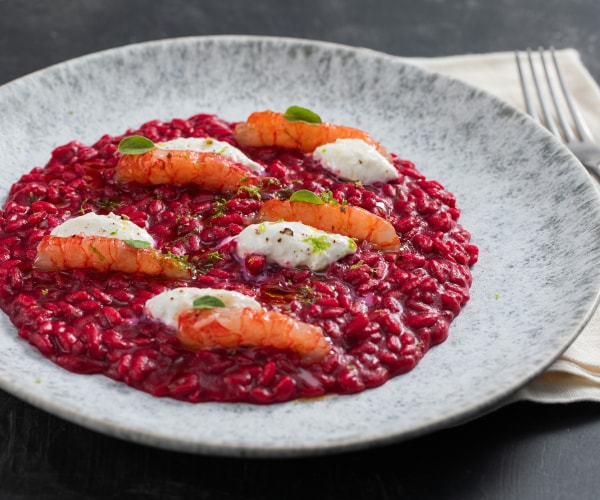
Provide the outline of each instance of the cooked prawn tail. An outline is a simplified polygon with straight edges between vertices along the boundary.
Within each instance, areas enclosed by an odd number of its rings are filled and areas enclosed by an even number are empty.
[[[34,268],[45,271],[59,271],[71,269],[92,269],[100,272],[117,271],[127,273],[138,273],[176,279],[190,279],[193,275],[192,268],[185,263],[173,256],[161,253],[151,248],[135,248],[125,241],[109,237],[76,235],[65,237],[47,235],[38,244],[36,256],[34,260]]]
[[[311,361],[322,359],[330,353],[331,346],[320,327],[302,322],[282,313],[261,309],[230,307],[207,309],[192,309],[181,312],[178,318],[178,337],[187,348],[194,350],[222,347],[226,348],[249,347],[268,347],[296,352],[306,360]]]
[[[327,123],[309,123],[302,121],[289,121],[284,114],[270,110],[253,112],[245,122],[238,123],[235,127],[234,134],[237,141],[241,146],[256,147],[275,146],[292,149],[296,149],[304,153],[311,153],[318,147],[333,142],[339,139],[351,138],[360,139],[373,146],[389,159],[390,155],[381,144],[373,139],[368,133],[358,129],[346,126]]]
[[[261,208],[258,218],[264,221],[275,221],[280,220],[301,222],[321,230],[371,242],[383,250],[390,252],[399,251],[401,243],[400,239],[391,223],[385,219],[362,208],[348,205],[338,205],[326,203],[320,204],[298,201],[272,199],[266,201]]]
[[[208,189],[229,192],[236,191],[241,185],[257,185],[261,179],[248,168],[224,156],[211,152],[201,152],[190,150],[163,150],[156,148],[143,154],[127,154],[120,157],[115,170],[115,181],[120,182],[136,182],[146,185],[179,184],[196,184]]]

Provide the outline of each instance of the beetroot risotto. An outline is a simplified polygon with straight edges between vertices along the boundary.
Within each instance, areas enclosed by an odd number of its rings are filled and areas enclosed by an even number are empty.
[[[363,131],[324,123],[311,111],[293,106],[285,113],[255,112],[245,122],[231,123],[206,113],[169,122],[151,121],[121,136],[104,136],[90,147],[74,141],[56,148],[46,166],[34,168],[13,185],[0,214],[0,305],[22,337],[51,361],[76,374],[101,374],[153,395],[193,402],[217,401],[268,404],[304,397],[356,393],[379,385],[414,368],[429,349],[447,338],[450,323],[469,299],[472,265],[477,261],[477,248],[470,243],[470,235],[460,224],[454,196],[435,181],[427,180],[411,163],[388,151]]]

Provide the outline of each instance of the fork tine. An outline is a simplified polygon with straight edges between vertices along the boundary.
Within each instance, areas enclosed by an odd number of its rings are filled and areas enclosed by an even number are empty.
[[[537,68],[533,60],[532,54],[530,49],[527,49],[527,54],[531,72],[538,99],[542,112],[544,122],[547,128],[556,136],[561,138],[561,135],[551,114],[547,104],[539,77]]]
[[[556,89],[555,81],[552,79],[546,59],[543,47],[538,48],[540,58],[543,68],[549,93],[554,105],[555,112],[567,142],[577,140],[577,138],[573,132],[572,128],[564,113],[557,94]],[[557,63],[553,48],[551,48],[556,75],[561,79],[561,73]],[[568,106],[568,98],[564,93],[565,87],[560,86],[563,90],[563,95]],[[569,109],[571,112],[571,108],[569,105]]]
[[[560,68],[554,48],[549,49],[554,68],[552,70],[547,52],[540,46],[539,51],[540,64],[535,64],[531,49],[527,49],[527,59],[529,63],[530,74],[524,70],[525,65],[522,61],[522,52],[516,51],[515,56],[520,82],[527,112],[538,122],[543,125],[569,148],[572,152],[596,179],[600,180],[600,145],[595,143],[592,135],[567,86],[563,73]],[[541,82],[538,73],[541,63],[546,82]],[[540,118],[537,109],[538,105],[544,115]],[[535,91],[529,91],[530,86],[535,87]],[[535,100],[534,93],[537,98],[537,104]],[[556,115],[556,120],[551,113]],[[542,83],[546,84],[542,89]]]
[[[520,55],[516,50],[515,55],[521,87],[523,96],[525,103],[527,113],[535,119],[539,121],[539,117],[535,106],[533,103],[533,99],[525,80],[524,70],[522,65]]]
[[[536,91],[537,100],[542,113],[541,119],[535,106],[533,97],[529,90],[519,52],[515,52],[520,81],[527,112],[535,119],[541,122],[556,136],[565,138],[567,142],[574,142],[579,140],[593,142],[593,137],[567,86],[553,47],[549,49],[556,78],[552,78],[545,51],[542,46],[538,50],[546,82],[546,86],[556,114],[555,120],[548,106],[536,64],[534,62],[531,49],[527,49],[527,57],[532,81]],[[563,101],[560,100],[556,84],[556,79],[559,83]],[[570,113],[571,123],[567,118],[564,112],[565,105]],[[560,132],[557,126],[557,119],[562,130]]]
[[[566,102],[572,117],[577,132],[582,140],[592,141],[594,140],[591,133],[574,101],[573,97],[566,84],[561,70],[557,60],[553,46],[550,50],[556,73]]]

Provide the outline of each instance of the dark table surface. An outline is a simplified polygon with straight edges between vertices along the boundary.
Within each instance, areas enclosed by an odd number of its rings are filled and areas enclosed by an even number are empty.
[[[324,499],[390,499],[394,498],[469,499],[600,499],[600,404],[589,403],[563,405],[513,404],[463,425],[404,442],[336,455],[285,459],[241,459],[190,455],[150,448],[108,437],[59,419],[0,391],[0,499],[173,499],[186,498],[240,500],[313,498]],[[280,0],[155,1],[145,0],[0,0],[0,84],[64,60],[96,51],[142,41],[192,35],[237,34],[288,36],[323,40],[370,48],[401,56],[435,56],[521,49],[540,45],[577,48],[593,76],[600,82],[600,0],[577,0],[306,0],[295,2]]]

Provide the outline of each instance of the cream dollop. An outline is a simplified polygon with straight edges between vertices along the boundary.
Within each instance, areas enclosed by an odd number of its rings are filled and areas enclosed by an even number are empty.
[[[194,300],[204,296],[211,296],[221,300],[227,307],[234,307],[260,309],[261,305],[257,301],[250,297],[239,292],[212,288],[182,287],[178,287],[161,293],[149,299],[145,304],[145,310],[148,315],[155,319],[157,319],[170,326],[177,327],[178,316],[184,310],[192,309]]]
[[[113,213],[106,215],[100,215],[90,212],[68,220],[56,227],[51,232],[51,236],[67,237],[76,235],[95,236],[100,236],[125,240],[134,240],[147,242],[152,248],[155,243],[153,238],[145,229],[138,226],[132,222]]]
[[[357,247],[353,239],[342,235],[325,232],[299,222],[262,222],[264,223],[248,225],[237,237],[237,245],[236,252],[242,259],[251,254],[261,254],[267,256],[267,261],[286,267],[306,267],[315,271],[322,270],[334,262],[356,251]]]
[[[235,162],[243,165],[254,171],[259,171],[263,169],[261,165],[248,157],[240,150],[229,143],[211,138],[178,138],[170,141],[162,142],[156,144],[156,148],[167,150],[188,150],[200,152],[212,152],[229,158]]]
[[[365,184],[372,184],[376,182],[387,182],[398,178],[398,172],[389,160],[382,155],[375,147],[359,139],[339,139],[334,142],[320,146],[312,153],[315,159],[319,160],[324,169],[341,178],[353,181],[359,181]]]

